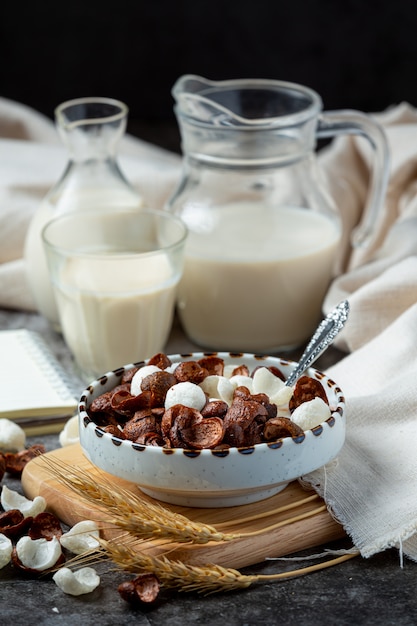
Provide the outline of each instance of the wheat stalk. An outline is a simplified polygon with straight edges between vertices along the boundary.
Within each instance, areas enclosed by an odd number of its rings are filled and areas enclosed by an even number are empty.
[[[161,556],[153,556],[140,548],[145,539],[172,541],[179,543],[187,542],[202,544],[211,541],[219,542],[253,536],[301,520],[325,510],[325,505],[317,507],[307,512],[286,519],[265,528],[251,532],[235,534],[223,534],[212,526],[195,522],[158,504],[146,501],[125,489],[115,490],[112,484],[102,476],[99,483],[82,469],[72,467],[58,460],[43,456],[39,458],[47,465],[49,470],[57,480],[99,509],[107,512],[107,523],[115,525],[124,531],[123,535],[110,541],[100,539],[101,549],[74,558],[70,563],[75,566],[96,562],[104,557],[109,559],[119,568],[136,574],[140,572],[153,572],[165,587],[177,589],[181,591],[196,591],[200,593],[212,593],[246,588],[255,583],[283,580],[308,574],[338,564],[360,554],[356,550],[321,563],[287,572],[268,575],[243,575],[238,570],[213,564],[197,566],[170,559],[165,554]],[[282,512],[296,508],[297,502],[277,508],[275,512]],[[248,520],[255,520],[264,517],[264,513],[245,518]],[[315,500],[317,496],[311,496],[299,502],[301,504]]]
[[[180,514],[169,510],[156,503],[144,500],[129,490],[119,488],[115,490],[113,485],[102,476],[99,483],[85,471],[80,468],[75,468],[55,459],[40,457],[47,464],[48,468],[59,481],[99,509],[106,511],[107,516],[106,523],[111,524],[142,539],[163,539],[183,543],[205,544],[211,541],[229,541],[236,538],[236,535],[220,533],[211,525],[195,522]]]
[[[360,555],[359,551],[353,550],[329,560],[316,564],[276,574],[244,575],[234,568],[229,568],[213,564],[207,564],[198,566],[185,563],[181,561],[169,559],[166,555],[158,556],[152,556],[143,551],[137,550],[141,542],[128,540],[122,543],[100,539],[101,547],[99,551],[90,552],[75,556],[57,569],[64,566],[74,568],[92,565],[103,559],[111,560],[118,569],[137,575],[141,573],[154,573],[165,588],[176,589],[182,592],[188,592],[195,591],[199,593],[207,594],[245,589],[252,585],[267,582],[276,582],[306,575],[341,563]]]
[[[160,539],[182,543],[205,544],[209,542],[225,542],[259,535],[294,523],[325,511],[327,507],[323,504],[308,511],[285,519],[272,525],[251,532],[237,533],[223,533],[213,526],[199,522],[194,522],[185,516],[167,509],[159,504],[147,501],[128,490],[120,488],[116,491],[111,483],[103,476],[98,483],[89,473],[79,468],[75,468],[55,459],[39,457],[47,463],[49,469],[59,481],[98,508],[105,511],[107,515],[106,523],[111,524],[141,539]],[[297,507],[297,503],[293,503],[276,509],[273,513],[277,513]],[[314,495],[299,502],[298,506],[315,498]],[[260,516],[253,516],[247,519],[255,519]]]
[[[300,507],[308,503],[319,500],[318,494],[313,494],[302,499],[273,509],[269,509],[252,515],[224,521],[217,524],[217,529],[226,527],[232,525],[243,525],[255,521],[280,514],[289,510]]]
[[[229,591],[246,588],[256,583],[287,580],[291,578],[298,577],[336,565],[359,555],[359,551],[350,552],[321,563],[277,574],[264,575],[243,575],[238,570],[213,564],[198,566],[190,565],[180,561],[169,559],[165,556],[160,557],[150,556],[126,544],[119,544],[102,540],[102,548],[105,553],[120,569],[134,573],[143,572],[153,572],[165,587],[187,592],[194,591],[207,594],[222,591]]]
[[[165,587],[179,589],[183,591],[197,591],[207,593],[221,591],[229,591],[247,587],[256,581],[256,576],[244,576],[237,570],[216,565],[196,566],[176,560],[171,560],[165,556],[150,556],[132,546],[102,540],[102,547],[107,555],[120,569],[134,573],[143,572],[153,572]]]

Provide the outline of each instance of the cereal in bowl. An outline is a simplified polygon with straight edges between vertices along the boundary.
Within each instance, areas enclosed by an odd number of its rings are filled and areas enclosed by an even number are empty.
[[[226,366],[222,358],[214,355],[208,355],[195,361],[173,362],[164,353],[153,356],[145,366],[128,370],[116,387],[95,398],[88,409],[89,416],[101,429],[121,439],[125,439],[144,445],[200,450],[250,447],[259,443],[275,441],[282,438],[303,436],[304,431],[315,427],[330,417],[331,412],[325,391],[320,381],[305,375],[299,378],[293,388],[285,385],[285,377],[277,367],[258,366],[252,371],[243,363],[234,367]]]

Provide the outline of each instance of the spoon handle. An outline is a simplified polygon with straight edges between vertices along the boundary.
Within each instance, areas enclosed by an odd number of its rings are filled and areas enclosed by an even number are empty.
[[[290,375],[284,384],[287,386],[292,386],[305,370],[313,364],[332,342],[336,336],[343,328],[347,320],[349,312],[349,304],[347,300],[344,300],[329,313],[324,320],[320,323],[301,357],[297,366]]]

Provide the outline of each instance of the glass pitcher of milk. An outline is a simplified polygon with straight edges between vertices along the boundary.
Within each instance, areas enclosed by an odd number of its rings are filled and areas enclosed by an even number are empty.
[[[215,82],[194,75],[184,75],[174,85],[175,110],[181,132],[183,155],[183,177],[166,207],[182,217],[189,229],[184,272],[179,288],[177,306],[182,325],[190,338],[200,346],[216,350],[274,352],[292,349],[301,345],[312,333],[321,317],[322,302],[334,273],[335,260],[341,236],[341,225],[338,213],[321,182],[315,152],[318,137],[355,133],[368,137],[374,149],[375,157],[365,224],[355,235],[355,245],[366,245],[371,227],[386,191],[389,158],[387,143],[382,129],[365,114],[351,111],[322,112],[321,98],[312,90],[300,85],[272,80],[231,80]]]
[[[89,97],[71,100],[60,104],[55,111],[56,127],[69,153],[68,164],[60,179],[49,191],[35,213],[29,227],[25,243],[25,261],[28,280],[38,311],[49,321],[56,330],[60,329],[59,317],[42,242],[41,234],[44,226],[53,218],[65,213],[97,208],[114,210],[139,207],[143,204],[141,197],[125,178],[119,167],[116,156],[117,145],[126,130],[128,108],[124,103],[114,99]]]

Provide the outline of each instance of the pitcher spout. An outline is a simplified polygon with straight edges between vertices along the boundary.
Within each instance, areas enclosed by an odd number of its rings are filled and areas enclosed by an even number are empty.
[[[176,103],[175,112],[180,128],[184,153],[197,159],[240,166],[265,166],[302,158],[314,148],[317,118],[322,106],[321,98],[312,89],[291,83],[267,79],[238,79],[214,81],[190,74],[179,78],[173,88],[172,93]]]
[[[177,105],[176,114],[187,116],[201,123],[208,123],[215,126],[262,129],[261,128],[281,127],[301,123],[317,116],[322,107],[321,99],[314,90],[291,83],[269,79],[236,79],[217,81],[208,80],[200,76],[190,74],[180,77],[173,87],[172,93]]]

